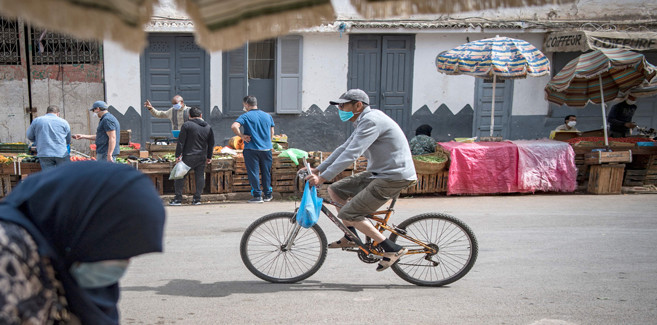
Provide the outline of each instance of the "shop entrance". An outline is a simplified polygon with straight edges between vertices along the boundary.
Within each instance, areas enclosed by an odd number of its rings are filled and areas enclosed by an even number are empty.
[[[200,108],[204,117],[209,117],[210,113],[209,104],[209,56],[204,50],[197,46],[192,35],[182,34],[162,34],[158,33],[149,35],[149,44],[141,58],[142,84],[142,102],[149,100],[156,109],[165,110],[171,108],[171,98],[177,94],[182,96],[187,106]],[[142,107],[142,143],[151,141],[153,137],[162,137],[171,138],[171,122],[167,119],[153,118],[147,110]]]

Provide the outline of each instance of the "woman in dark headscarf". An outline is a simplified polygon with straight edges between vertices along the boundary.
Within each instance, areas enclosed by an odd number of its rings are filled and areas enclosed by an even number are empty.
[[[131,167],[101,162],[77,162],[28,177],[0,203],[0,324],[75,322],[77,317],[82,324],[119,324],[117,304],[119,297],[118,280],[124,272],[131,257],[150,252],[161,252],[165,214],[162,202],[150,180],[144,175]]]
[[[419,126],[416,130],[416,136],[411,139],[409,143],[410,148],[413,155],[419,155],[423,154],[432,153],[436,151],[436,142],[431,136],[432,127],[426,124]]]

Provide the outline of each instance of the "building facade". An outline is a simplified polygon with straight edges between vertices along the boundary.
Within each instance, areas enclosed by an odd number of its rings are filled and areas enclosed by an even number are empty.
[[[408,17],[392,20],[363,20],[350,8],[347,1],[334,1],[338,16],[334,22],[274,39],[251,42],[238,49],[208,53],[194,43],[192,23],[169,2],[163,0],[147,28],[149,44],[142,53],[133,53],[110,41],[103,42],[101,59],[97,62],[51,68],[60,73],[47,75],[28,90],[22,76],[6,77],[15,72],[3,66],[5,79],[0,80],[0,88],[13,89],[12,96],[0,95],[0,100],[5,103],[21,102],[14,109],[13,131],[0,131],[0,141],[19,140],[30,120],[25,117],[26,98],[38,98],[43,91],[49,94],[43,103],[59,103],[66,109],[84,112],[71,126],[75,134],[95,129],[86,107],[99,98],[105,98],[124,129],[131,129],[133,141],[143,143],[170,136],[169,121],[153,119],[142,105],[148,99],[158,109],[169,109],[172,95],[181,94],[187,105],[201,107],[204,118],[213,126],[217,144],[224,144],[232,135],[230,125],[242,111],[241,99],[248,94],[259,98],[259,108],[273,115],[277,134],[288,134],[290,146],[307,150],[331,150],[344,141],[353,127],[340,121],[336,109],[328,103],[350,88],[361,88],[370,95],[372,106],[385,112],[399,123],[409,139],[418,125],[428,124],[433,127],[433,137],[440,141],[448,141],[456,137],[484,136],[489,134],[492,81],[466,76],[449,76],[436,72],[435,59],[439,53],[470,41],[498,36],[522,39],[543,50],[552,63],[553,74],[559,71],[568,61],[581,53],[546,49],[546,40],[555,33],[589,29],[657,30],[654,19],[645,16],[656,4],[642,1],[617,9],[618,17],[605,24],[597,19],[607,13],[595,8],[614,4],[610,1],[578,1],[574,6],[498,11],[451,17]],[[501,81],[496,84],[495,123],[494,134],[509,139],[543,139],[570,114],[578,115],[578,130],[591,130],[603,128],[599,105],[592,105],[579,109],[550,105],[544,98],[544,88],[551,76]],[[657,100],[640,98],[635,119],[640,126],[657,128]],[[651,62],[657,64],[657,51],[647,48],[641,50]],[[52,93],[55,86],[61,88],[61,95]]]

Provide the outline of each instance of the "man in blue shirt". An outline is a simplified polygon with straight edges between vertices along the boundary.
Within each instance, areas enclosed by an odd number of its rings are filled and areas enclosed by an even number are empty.
[[[107,111],[108,105],[103,101],[95,101],[90,111],[93,112],[100,119],[97,129],[96,135],[89,135],[75,134],[73,139],[82,139],[95,140],[96,148],[96,160],[114,162],[119,154],[120,148],[117,138],[120,134],[120,125],[117,119],[112,114]]]
[[[70,161],[69,150],[68,150],[71,140],[70,124],[65,120],[59,117],[60,109],[56,106],[51,105],[47,108],[46,115],[36,118],[27,129],[27,138],[36,144],[37,154],[42,170],[46,170]]]
[[[243,105],[246,112],[240,116],[230,127],[236,135],[240,136],[244,143],[244,147],[243,154],[249,181],[253,198],[247,202],[251,203],[259,203],[272,200],[271,174],[272,160],[272,139],[275,125],[272,117],[267,113],[260,111],[257,106],[257,99],[253,96],[246,96],[243,100]],[[262,191],[260,187],[260,172],[262,175]],[[243,125],[244,132],[239,131]]]

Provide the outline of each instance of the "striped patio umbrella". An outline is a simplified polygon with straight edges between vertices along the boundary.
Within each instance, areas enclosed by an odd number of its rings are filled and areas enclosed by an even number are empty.
[[[490,136],[493,136],[495,97],[495,89],[497,78],[509,79],[544,76],[550,73],[550,63],[543,53],[530,43],[523,40],[497,36],[497,37],[470,42],[439,54],[436,59],[436,64],[438,71],[449,75],[469,75],[493,80],[493,86]]]
[[[601,105],[605,138],[605,145],[608,145],[605,103],[617,98],[634,87],[650,81],[655,77],[657,70],[654,66],[646,61],[644,55],[623,49],[597,49],[581,55],[577,58],[567,63],[565,67],[551,79],[545,88],[545,96],[547,101],[560,105],[566,105],[570,107],[583,108],[589,102]]]

